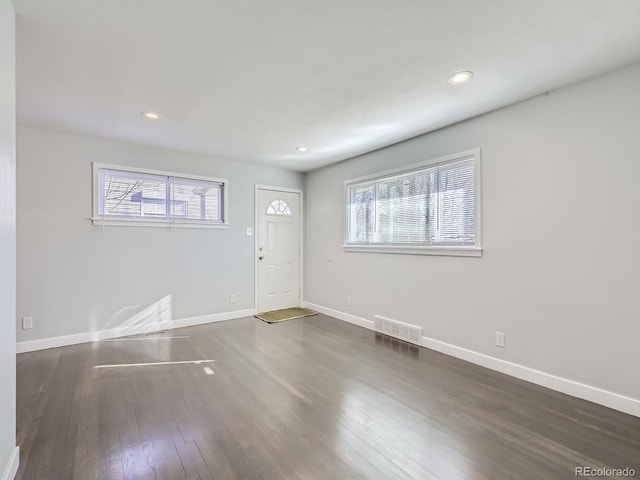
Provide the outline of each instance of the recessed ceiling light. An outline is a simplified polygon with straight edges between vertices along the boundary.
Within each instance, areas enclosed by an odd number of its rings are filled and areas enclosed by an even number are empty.
[[[142,116],[148,119],[158,119],[161,117],[156,113],[148,111],[145,111],[141,113]]]
[[[449,78],[448,80],[450,84],[455,85],[459,85],[464,83],[468,81],[473,76],[473,72],[469,71],[462,71],[456,73],[450,77]]]
[[[297,151],[302,152],[306,152],[308,149],[309,148],[302,146],[300,146],[296,148]]]

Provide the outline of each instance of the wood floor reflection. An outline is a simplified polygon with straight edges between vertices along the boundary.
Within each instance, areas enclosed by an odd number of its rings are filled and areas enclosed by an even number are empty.
[[[186,328],[148,335],[20,354],[17,363],[18,441],[20,452],[19,480],[157,479],[400,479],[439,480],[573,479],[575,466],[633,468],[640,479],[640,419],[579,400],[422,348],[417,347],[320,315],[271,325],[252,318]]]

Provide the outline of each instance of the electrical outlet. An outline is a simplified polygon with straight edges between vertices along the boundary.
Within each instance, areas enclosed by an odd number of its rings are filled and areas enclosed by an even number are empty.
[[[246,229],[246,235],[249,236],[253,236],[254,234],[254,229],[249,227],[247,228]]]
[[[230,294],[229,297],[229,303],[231,304],[235,304],[236,302],[236,295],[234,294]]]
[[[352,305],[352,298],[353,297],[349,296],[347,298],[347,306],[351,307]]]
[[[24,330],[33,328],[33,317],[29,316],[30,317],[22,317],[22,329]]]
[[[505,334],[502,332],[496,332],[495,335],[495,342],[496,346],[503,348],[505,347]]]

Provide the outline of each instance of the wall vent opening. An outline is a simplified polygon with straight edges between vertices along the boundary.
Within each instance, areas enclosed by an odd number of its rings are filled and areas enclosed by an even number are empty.
[[[375,320],[374,325],[375,331],[418,345],[420,345],[420,340],[422,336],[422,328],[420,327],[402,322],[378,315],[374,315]]]

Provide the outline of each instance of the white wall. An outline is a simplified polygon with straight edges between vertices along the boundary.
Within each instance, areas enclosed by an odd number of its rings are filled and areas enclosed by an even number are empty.
[[[640,400],[640,347],[640,249],[636,246],[640,235],[640,94],[640,64],[629,67],[390,147],[312,172],[306,176],[306,298],[309,302],[369,320],[379,314],[424,327],[423,336]],[[343,180],[473,148],[482,148],[483,239],[484,253],[481,258],[442,257],[342,252],[344,219]],[[506,349],[494,347],[495,331],[506,332]],[[353,307],[347,307],[346,297],[353,296]]]
[[[118,328],[141,320],[136,315],[150,305],[165,305],[170,295],[172,320],[218,313],[254,308],[254,238],[246,236],[246,228],[254,226],[254,187],[256,183],[296,188],[303,185],[303,175],[284,170],[220,160],[204,156],[111,141],[85,136],[47,131],[24,126],[18,126],[18,317],[34,316],[33,330],[18,330],[18,342]],[[135,227],[94,227],[89,220],[92,214],[92,161],[217,177],[229,179],[229,217],[231,225],[228,229],[203,229]],[[144,321],[158,319],[158,309],[152,311]],[[229,293],[236,294],[237,304],[229,304]]]
[[[13,478],[17,464],[17,451],[15,447],[16,413],[16,365],[15,326],[16,292],[16,186],[15,163],[16,144],[15,113],[15,18],[12,6],[9,0],[0,0],[0,479]]]

